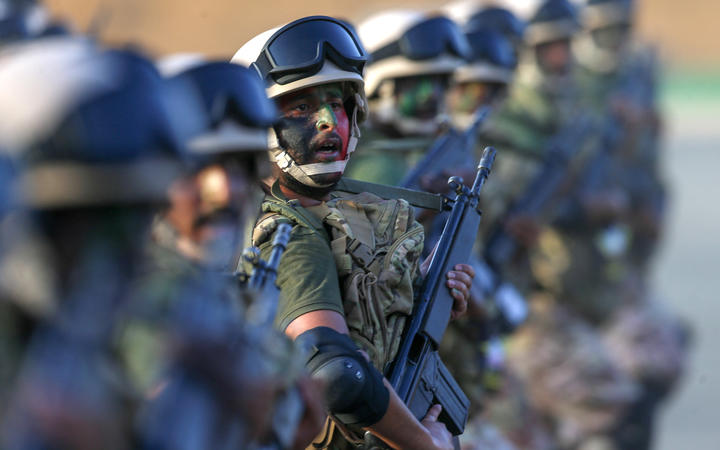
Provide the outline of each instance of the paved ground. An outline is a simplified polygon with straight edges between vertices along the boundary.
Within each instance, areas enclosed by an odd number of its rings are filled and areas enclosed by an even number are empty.
[[[681,388],[671,400],[661,418],[656,449],[662,450],[720,450],[720,428],[717,417],[720,405],[720,288],[720,179],[718,172],[720,163],[720,96],[710,95],[709,99],[703,92],[684,90],[670,94],[667,104],[669,134],[666,147],[666,172],[672,185],[673,203],[667,237],[655,274],[658,291],[667,298],[667,303],[690,320],[694,328],[696,341],[689,372]]]

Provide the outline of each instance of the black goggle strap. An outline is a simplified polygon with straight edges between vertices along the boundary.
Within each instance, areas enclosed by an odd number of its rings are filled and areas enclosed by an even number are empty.
[[[252,64],[266,83],[268,77],[272,77],[273,81],[279,84],[285,84],[318,73],[322,68],[326,59],[330,60],[343,70],[352,71],[362,75],[366,59],[356,59],[345,57],[335,50],[331,44],[327,42],[322,42],[322,58],[316,61],[309,61],[307,65],[301,65],[294,67],[275,67],[270,61],[265,51],[262,52],[256,61]]]
[[[395,56],[404,55],[410,59],[415,59],[407,55],[406,56],[400,43],[406,37],[403,34],[400,38],[389,43],[370,54],[370,61],[373,63]],[[451,39],[447,36],[443,36],[445,43],[441,51],[436,54],[429,57],[428,59],[439,56],[442,54],[451,54],[462,58],[466,58],[466,55],[462,55],[460,51],[451,44]]]
[[[395,40],[372,53],[370,57],[371,62],[376,62],[388,58],[395,56],[401,55],[402,51],[399,40]]]

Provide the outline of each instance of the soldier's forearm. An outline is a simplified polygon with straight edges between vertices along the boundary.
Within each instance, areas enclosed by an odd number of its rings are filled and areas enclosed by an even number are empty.
[[[395,392],[387,379],[383,380],[390,393],[390,403],[387,411],[381,420],[375,424],[367,428],[371,432],[393,448],[400,449],[434,449],[432,436],[429,432],[413,415]]]

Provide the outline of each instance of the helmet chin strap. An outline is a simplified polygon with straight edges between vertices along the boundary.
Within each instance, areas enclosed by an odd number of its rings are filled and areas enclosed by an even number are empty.
[[[345,168],[350,157],[356,148],[358,140],[361,134],[358,124],[358,106],[362,100],[357,93],[352,115],[351,128],[351,134],[348,141],[346,157],[343,160],[325,163],[314,163],[299,165],[285,150],[281,148],[274,130],[270,129],[268,140],[271,157],[277,164],[281,170],[304,185],[319,188],[326,188],[331,186],[335,183],[329,183],[325,184],[315,182],[310,176],[334,173],[344,173]]]

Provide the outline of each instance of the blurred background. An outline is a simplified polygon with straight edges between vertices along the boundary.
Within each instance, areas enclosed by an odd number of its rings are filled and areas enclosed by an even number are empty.
[[[717,175],[720,162],[720,33],[717,29],[720,2],[709,0],[639,0],[639,31],[643,39],[657,45],[665,65],[662,99],[665,116],[665,147],[664,170],[671,189],[672,202],[665,242],[655,268],[656,290],[669,306],[689,320],[695,332],[695,346],[688,375],[662,415],[657,442],[659,450],[696,449],[720,449],[720,435],[715,414],[720,402],[720,325],[720,236],[720,182]],[[90,31],[103,41],[115,44],[134,43],[157,57],[176,52],[197,52],[226,60],[246,41],[260,32],[302,16],[321,14],[337,16],[356,22],[375,12],[390,7],[418,7],[428,9],[442,7],[443,3],[427,1],[385,1],[315,0],[311,2],[284,0],[255,1],[219,0],[46,0],[46,4],[55,15],[68,21],[79,31]],[[531,0],[513,0],[514,5],[531,11],[535,2]]]

